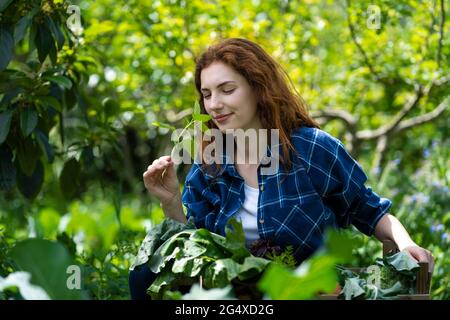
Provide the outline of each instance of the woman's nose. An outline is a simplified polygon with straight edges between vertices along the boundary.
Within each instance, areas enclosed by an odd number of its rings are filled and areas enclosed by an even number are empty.
[[[210,109],[215,110],[219,110],[223,108],[223,104],[218,95],[211,95],[210,105]]]

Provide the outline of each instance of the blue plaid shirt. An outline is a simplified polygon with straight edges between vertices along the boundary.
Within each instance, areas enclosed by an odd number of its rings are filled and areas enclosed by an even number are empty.
[[[276,174],[262,175],[260,171],[262,164],[258,169],[259,197],[257,215],[259,236],[263,239],[270,239],[282,246],[292,245],[298,262],[305,260],[323,244],[324,229],[328,227],[344,228],[352,224],[359,230],[368,236],[372,235],[378,222],[391,206],[391,201],[380,197],[368,187],[364,185],[367,177],[360,166],[348,153],[341,142],[320,129],[305,127],[292,131],[291,140],[298,154],[291,153],[292,166],[289,172],[281,172],[281,166]],[[215,176],[208,173],[199,163],[194,163],[187,176],[182,196],[183,203],[187,209],[187,218],[193,217],[197,228],[206,228],[213,232],[223,235],[227,223],[241,207],[245,199],[244,188],[244,180],[237,171],[233,163],[224,163],[220,175]]]

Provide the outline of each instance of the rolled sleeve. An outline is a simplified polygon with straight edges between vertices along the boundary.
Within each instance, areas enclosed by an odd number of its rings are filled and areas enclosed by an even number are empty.
[[[194,162],[187,176],[182,194],[182,202],[187,210],[187,219],[193,218],[196,228],[206,228],[212,230],[214,225],[215,207],[220,202],[218,196],[210,191],[210,187],[199,165]]]
[[[354,200],[348,214],[352,223],[358,230],[367,235],[370,236],[374,233],[376,226],[381,218],[388,212],[392,205],[392,203],[389,199],[380,197],[377,193],[373,192],[371,188],[362,187],[358,195]]]
[[[368,178],[362,168],[356,160],[352,158],[343,145],[339,140],[324,133],[321,138],[325,140],[322,144],[327,146],[327,151],[321,159],[321,167],[326,168],[321,171],[329,172],[324,179],[319,179],[320,183],[319,187],[325,204],[335,213],[336,219],[339,227],[345,228],[352,224],[360,231],[368,236],[372,235],[379,220],[387,213],[393,203],[388,199],[382,198],[369,187],[364,186]]]

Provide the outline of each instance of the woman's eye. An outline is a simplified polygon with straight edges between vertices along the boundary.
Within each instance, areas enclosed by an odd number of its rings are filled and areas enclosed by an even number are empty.
[[[222,91],[226,94],[230,94],[236,89],[232,89],[228,90],[224,90]],[[204,100],[205,99],[210,99],[208,98],[212,95],[209,94],[207,95],[203,95]]]

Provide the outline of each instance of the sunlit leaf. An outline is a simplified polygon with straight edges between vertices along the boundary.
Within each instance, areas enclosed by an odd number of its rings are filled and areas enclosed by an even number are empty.
[[[23,109],[20,114],[20,125],[22,132],[25,137],[29,135],[35,128],[37,124],[38,120],[38,116],[36,111],[32,107],[28,107],[24,109]]]
[[[30,239],[17,243],[11,252],[11,255],[20,270],[28,272],[32,275],[31,283],[40,286],[48,294],[51,299],[66,299],[71,300],[86,299],[86,294],[81,289],[70,289],[67,284],[69,275],[67,271],[70,266],[75,265],[75,263],[62,245],[58,243],[40,239]]]

